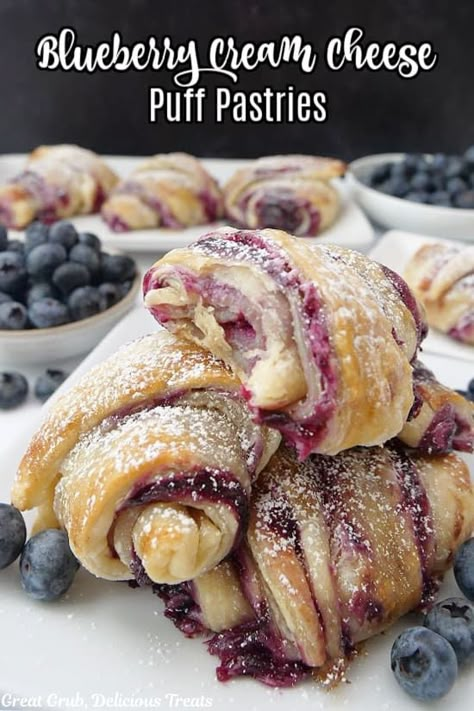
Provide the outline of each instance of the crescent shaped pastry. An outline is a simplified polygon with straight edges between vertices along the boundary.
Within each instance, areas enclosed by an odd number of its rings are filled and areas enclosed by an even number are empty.
[[[65,145],[40,146],[30,154],[24,171],[4,185],[0,187],[0,222],[10,228],[23,229],[36,218],[46,223],[76,215],[97,212],[108,195],[119,179],[100,157],[91,151],[77,146]]]
[[[333,457],[315,455],[301,464],[289,450],[280,449],[260,476],[253,490],[250,520],[246,541],[233,557],[215,570],[181,586],[154,586],[154,590],[166,601],[166,616],[188,635],[209,631],[218,633],[208,641],[209,651],[219,657],[218,678],[224,680],[245,674],[273,686],[289,686],[309,675],[331,685],[340,678],[358,643],[382,631],[407,612],[431,602],[457,548],[470,536],[474,525],[474,497],[466,464],[454,454],[431,457],[391,445],[369,449],[357,448]]]
[[[145,304],[157,320],[169,330],[206,348],[229,364],[242,381],[245,395],[256,420],[277,428],[289,442],[296,446],[302,458],[313,452],[333,454],[353,446],[382,444],[402,431],[413,404],[412,362],[426,330],[421,311],[404,281],[396,274],[356,252],[329,245],[312,246],[283,232],[274,230],[250,231],[223,228],[205,235],[188,247],[170,252],[150,269],[144,280]]]
[[[125,347],[84,376],[70,391],[56,401],[41,429],[35,434],[21,463],[12,492],[13,503],[22,510],[39,507],[38,528],[57,524],[66,529],[74,554],[88,570],[98,576],[113,580],[132,579],[137,565],[143,566],[153,581],[174,583],[189,579],[217,565],[237,544],[245,530],[252,481],[279,445],[279,435],[251,422],[245,403],[238,395],[239,382],[221,362],[195,346],[163,331],[141,339]]]
[[[163,227],[175,229],[213,222],[222,215],[222,199],[220,190],[215,180],[193,156],[183,153],[157,154],[146,160],[125,180],[120,183],[103,206],[102,216],[111,229],[118,232],[141,229]]]
[[[340,208],[339,192],[329,183],[332,178],[339,177],[345,173],[346,165],[339,160],[301,155],[280,156],[264,157],[254,161],[249,166],[236,171],[223,189],[226,218],[233,224],[239,227],[253,229],[270,227],[284,230],[299,236],[315,236],[335,222]]]
[[[424,306],[429,325],[447,334],[457,340],[474,345],[474,247],[434,242],[422,246],[414,255],[407,265],[404,276],[417,297]]]

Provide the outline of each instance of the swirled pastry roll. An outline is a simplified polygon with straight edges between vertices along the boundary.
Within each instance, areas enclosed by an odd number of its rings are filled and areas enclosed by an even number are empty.
[[[379,633],[409,611],[431,602],[458,546],[471,535],[474,524],[474,497],[466,465],[454,454],[431,457],[393,446],[381,448],[357,449],[332,457],[314,455],[301,464],[291,452],[281,448],[261,475],[253,491],[250,521],[246,541],[234,556],[212,572],[180,587],[157,586],[154,590],[166,600],[166,615],[188,635],[210,630],[217,633],[209,642],[209,650],[220,658],[218,677],[222,680],[245,674],[271,685],[288,686],[311,673],[328,684],[338,679],[359,642]]]
[[[112,230],[119,232],[157,227],[179,228],[208,223],[216,220],[222,215],[222,199],[220,190],[216,182],[197,159],[184,153],[158,154],[145,161],[125,180],[120,183],[103,206],[102,216]]]
[[[414,364],[413,374],[415,401],[407,422],[398,437],[407,445],[428,453],[442,453],[454,450],[468,452],[472,452],[474,448],[474,404],[455,391],[439,383],[431,371],[417,360]]]
[[[84,376],[80,382],[55,403],[42,427],[34,437],[20,465],[11,498],[20,509],[39,508],[39,527],[59,525],[67,530],[71,547],[80,562],[93,574],[111,580],[131,579],[136,565],[143,566],[152,581],[173,583],[187,580],[216,565],[235,547],[246,528],[251,482],[279,445],[279,436],[251,423],[245,403],[238,395],[238,381],[221,362],[192,344],[181,342],[164,331],[129,344]]]
[[[474,345],[474,247],[434,242],[422,246],[415,254],[407,265],[404,276],[417,297],[424,306],[429,325],[447,334],[457,340]]]
[[[259,158],[248,166],[237,171],[223,188],[226,217],[230,222],[239,227],[252,229],[269,227],[281,229],[299,236],[315,236],[332,224],[338,215],[340,204],[340,198],[337,191],[330,183],[330,179],[344,175],[346,167],[342,161],[333,159],[300,155],[288,155]]]
[[[76,215],[97,212],[119,179],[100,157],[91,151],[74,145],[39,146],[30,155],[24,171],[4,185],[0,187],[0,222],[13,229],[22,229],[35,219],[48,223]]]
[[[256,419],[278,429],[303,457],[312,452],[334,454],[354,446],[382,444],[402,431],[413,404],[412,362],[425,332],[425,325],[416,301],[403,280],[391,271],[356,252],[333,246],[313,246],[277,230],[245,231],[223,228],[206,234],[187,248],[171,251],[150,269],[144,280],[145,303],[157,320],[171,331],[201,345],[228,363],[242,380],[246,398]]]

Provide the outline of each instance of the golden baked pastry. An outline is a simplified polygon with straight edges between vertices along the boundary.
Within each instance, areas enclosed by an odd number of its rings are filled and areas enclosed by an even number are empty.
[[[434,242],[421,246],[407,264],[404,276],[417,297],[424,306],[428,324],[457,340],[474,345],[474,247]]]
[[[22,229],[35,219],[48,223],[60,219],[99,211],[103,202],[118,180],[116,175],[99,156],[89,150],[73,145],[40,146],[30,154],[24,171],[4,185],[0,187],[0,222],[11,228]]]
[[[281,229],[299,236],[313,236],[318,234],[334,222],[340,210],[340,197],[338,192],[330,182],[331,178],[340,177],[345,173],[346,165],[340,160],[302,155],[285,155],[264,157],[254,161],[247,167],[237,170],[223,188],[226,218],[235,226],[252,229],[269,227]]]
[[[172,583],[190,579],[215,566],[235,547],[246,529],[251,482],[280,444],[278,434],[252,423],[244,401],[238,395],[239,382],[220,361],[193,345],[162,331],[127,345],[91,371],[53,405],[41,429],[35,434],[19,467],[11,498],[19,509],[40,509],[36,529],[58,525],[67,530],[72,550],[83,565],[95,575],[112,580],[132,579],[137,565],[143,565],[152,581]]]
[[[215,180],[193,156],[183,153],[157,154],[146,160],[135,169],[130,176],[119,184],[104,205],[102,211],[102,216],[112,230],[119,232],[157,227],[176,228],[174,229],[213,222],[222,215],[222,199],[220,190]]]

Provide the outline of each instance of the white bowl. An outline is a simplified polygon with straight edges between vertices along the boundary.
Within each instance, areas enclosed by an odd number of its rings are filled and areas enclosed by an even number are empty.
[[[347,176],[353,196],[372,220],[385,228],[392,228],[409,231],[431,236],[470,241],[474,241],[474,210],[421,204],[404,199],[388,195],[368,186],[365,182],[375,167],[383,163],[398,162],[404,158],[405,154],[401,153],[388,153],[368,156],[354,161],[350,164]]]
[[[44,364],[48,365],[56,361],[84,354],[93,349],[111,329],[133,306],[139,289],[141,285],[141,276],[138,271],[130,290],[124,298],[116,304],[100,314],[82,320],[51,328],[18,330],[0,330],[0,363],[2,367],[30,364]]]

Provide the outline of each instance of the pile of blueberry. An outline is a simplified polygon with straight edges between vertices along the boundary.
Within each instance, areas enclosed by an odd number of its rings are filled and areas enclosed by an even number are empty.
[[[109,254],[103,251],[100,240],[96,235],[84,232],[78,233],[73,225],[65,220],[48,226],[36,221],[26,229],[24,242],[8,238],[7,230],[0,224],[0,329],[17,330],[28,328],[48,328],[91,317],[109,308],[124,298],[131,288],[136,272],[135,262],[129,256]]]
[[[458,671],[474,661],[474,537],[462,544],[455,557],[454,564],[454,575],[459,588],[466,598],[458,597],[449,598],[436,604],[425,616],[422,625],[410,628],[401,633],[395,641],[391,653],[391,668],[397,680],[403,689],[414,698],[424,701],[439,699],[450,691],[458,675]]]
[[[10,410],[24,403],[27,398],[29,390],[29,385],[25,376],[18,372],[14,371],[0,372],[0,410]],[[40,402],[44,403],[67,378],[67,373],[59,369],[48,368],[44,373],[39,375],[34,384],[34,395]]]
[[[401,161],[381,164],[375,168],[368,178],[369,186],[389,195],[416,202],[440,206],[470,209],[474,209],[474,146],[470,146],[462,156],[452,156],[437,152],[431,159],[419,154],[406,154]]]
[[[48,601],[56,600],[66,593],[73,581],[79,565],[69,546],[67,535],[64,531],[53,529],[47,529],[33,536],[26,542],[26,528],[24,520],[20,512],[15,507],[1,502],[0,507],[0,570],[7,568],[20,556],[19,568],[22,588],[33,598],[37,600]]]

